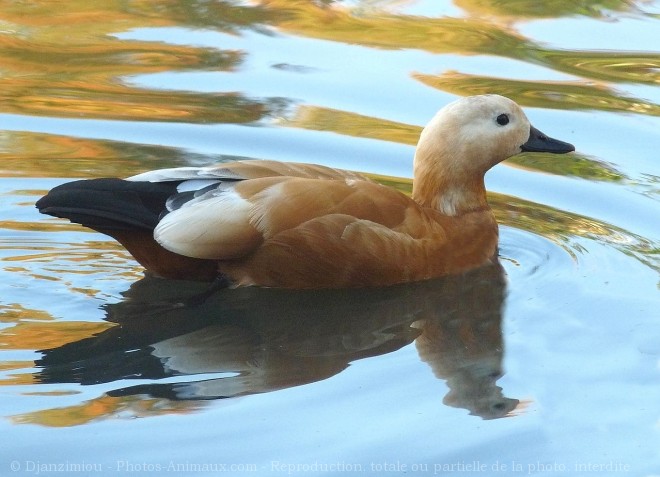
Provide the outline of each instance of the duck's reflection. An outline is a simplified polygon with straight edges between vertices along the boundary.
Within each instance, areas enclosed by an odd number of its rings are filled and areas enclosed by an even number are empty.
[[[177,297],[193,295],[201,290],[198,284],[146,278],[132,285],[122,302],[107,306],[108,320],[119,325],[93,337],[45,351],[37,365],[43,368],[37,377],[43,383],[75,382],[87,384],[133,379],[150,380],[151,384],[140,384],[115,390],[110,395],[145,394],[177,400],[217,399],[272,391],[325,379],[342,371],[354,360],[391,352],[415,341],[421,359],[429,364],[437,377],[445,380],[450,389],[444,399],[445,404],[463,408],[486,419],[507,416],[518,404],[518,400],[504,397],[495,382],[502,374],[503,350],[501,320],[505,283],[501,266],[494,264],[460,275],[430,281],[376,289],[302,291],[250,288],[220,291],[200,305],[173,307]]]

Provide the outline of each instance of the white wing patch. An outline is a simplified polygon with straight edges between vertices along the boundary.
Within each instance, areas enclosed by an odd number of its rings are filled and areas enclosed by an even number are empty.
[[[241,180],[245,178],[227,168],[215,166],[209,166],[207,167],[187,167],[171,168],[149,171],[129,177],[124,180],[133,181],[156,182],[183,181],[211,179],[220,179]]]
[[[188,202],[165,216],[154,229],[154,239],[168,250],[181,255],[197,258],[218,260],[238,258],[252,251],[261,241],[262,237],[249,222],[252,206],[250,202],[244,199],[232,189],[224,189],[209,193]]]
[[[149,171],[129,177],[125,180],[129,181],[144,182],[165,182],[199,178],[199,167],[181,167],[179,168],[160,169],[158,170]]]
[[[196,191],[202,189],[211,185],[217,184],[221,182],[220,180],[208,179],[194,179],[192,180],[187,180],[180,183],[177,187],[177,192],[183,192]]]

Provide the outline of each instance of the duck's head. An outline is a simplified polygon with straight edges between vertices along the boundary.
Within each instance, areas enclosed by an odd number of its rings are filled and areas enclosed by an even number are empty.
[[[415,155],[415,185],[414,197],[419,201],[453,216],[464,209],[477,208],[485,205],[485,191],[483,187],[483,177],[486,171],[498,163],[521,152],[567,153],[576,149],[571,144],[548,137],[532,126],[523,111],[514,101],[500,95],[480,95],[460,99],[442,108],[422,131]],[[479,200],[473,195],[479,191]],[[480,202],[470,205],[470,201]]]

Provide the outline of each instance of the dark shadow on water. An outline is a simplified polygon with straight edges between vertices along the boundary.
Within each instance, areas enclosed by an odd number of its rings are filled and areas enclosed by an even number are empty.
[[[322,380],[340,373],[354,360],[387,354],[414,342],[420,357],[449,388],[443,402],[487,419],[506,416],[520,404],[518,400],[504,397],[496,382],[502,375],[503,344],[501,326],[505,286],[504,272],[497,263],[462,275],[423,282],[376,289],[299,291],[251,288],[220,291],[201,305],[190,307],[175,307],[176,299],[200,292],[200,284],[146,278],[135,283],[125,293],[125,301],[106,306],[107,320],[119,324],[93,337],[42,351],[43,357],[35,363],[41,368],[35,379],[42,383],[79,383],[85,385],[120,381],[122,387],[107,393],[111,396],[145,395],[173,400],[211,400],[269,392]],[[126,387],[126,381],[133,379],[153,381]]]

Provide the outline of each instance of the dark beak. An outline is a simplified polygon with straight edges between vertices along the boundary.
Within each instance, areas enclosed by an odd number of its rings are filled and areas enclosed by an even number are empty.
[[[530,134],[528,139],[521,147],[522,152],[545,152],[561,154],[571,152],[575,150],[575,148],[572,144],[548,137],[540,131],[532,126],[530,126]]]

